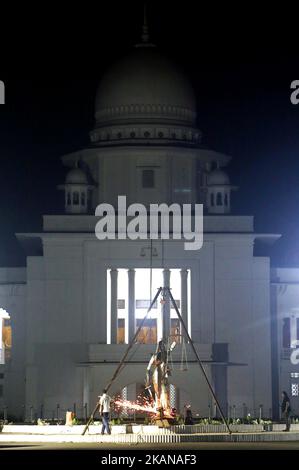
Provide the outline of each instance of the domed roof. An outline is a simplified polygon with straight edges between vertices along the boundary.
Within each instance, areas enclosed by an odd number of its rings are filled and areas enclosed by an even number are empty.
[[[196,102],[193,89],[189,81],[182,72],[170,61],[161,56],[156,47],[135,47],[131,53],[111,67],[101,81],[98,90],[96,100],[96,121],[101,124],[111,121],[123,121],[141,119],[160,120],[164,119],[194,123],[196,116]]]
[[[208,175],[207,182],[208,186],[215,186],[219,185],[221,186],[226,185],[230,185],[230,179],[227,173],[226,172],[219,168],[213,171]]]
[[[84,171],[79,168],[72,168],[68,173],[66,177],[66,184],[79,184],[88,185],[88,181],[87,176]]]

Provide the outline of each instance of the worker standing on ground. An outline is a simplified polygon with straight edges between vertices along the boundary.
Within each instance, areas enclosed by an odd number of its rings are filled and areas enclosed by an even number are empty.
[[[289,432],[290,431],[291,421],[291,411],[290,400],[287,393],[284,390],[282,393],[282,399],[283,399],[281,407],[282,414],[285,420],[286,426],[285,432]]]
[[[110,421],[110,413],[111,399],[109,395],[107,395],[107,390],[103,390],[103,394],[100,398],[100,414],[102,418],[102,422],[103,424],[102,429],[102,433],[100,434],[104,435],[106,430],[108,435],[112,434],[111,433],[109,421]]]
[[[186,405],[184,406],[185,412],[185,419],[184,424],[187,425],[192,425],[194,424],[193,419],[192,411],[191,409],[191,405]]]

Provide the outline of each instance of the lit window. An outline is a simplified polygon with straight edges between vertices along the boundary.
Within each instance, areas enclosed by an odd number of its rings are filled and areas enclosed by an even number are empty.
[[[11,321],[9,320],[4,320],[2,335],[3,347],[4,345],[5,363],[7,363],[11,359],[12,339],[12,334]]]
[[[148,319],[144,321],[142,320],[137,320],[136,323],[137,328],[138,328],[142,325],[143,325],[139,333],[137,338],[137,342],[143,344],[156,344],[157,342],[157,320],[155,319]]]
[[[291,394],[294,398],[295,397],[299,396],[299,384],[295,383],[294,382],[291,386]]]
[[[151,304],[151,301],[149,300],[136,300],[136,309],[149,309]],[[153,307],[153,309],[157,309],[157,301]]]
[[[143,170],[142,175],[142,184],[143,188],[148,188],[146,189],[154,188],[155,186],[155,174],[154,170]]]
[[[299,373],[291,373],[290,376],[291,374],[291,378],[299,378]]]
[[[125,344],[125,320],[123,319],[118,319],[118,323],[117,338],[117,344]]]
[[[123,299],[119,299],[118,302],[118,309],[120,310],[124,310],[126,307],[126,301]]]

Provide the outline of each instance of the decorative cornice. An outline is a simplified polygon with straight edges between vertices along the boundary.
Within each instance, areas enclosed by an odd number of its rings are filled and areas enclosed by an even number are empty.
[[[192,127],[179,126],[147,125],[137,124],[139,125],[114,125],[97,128],[90,133],[90,138],[92,143],[122,142],[123,141],[157,141],[162,143],[166,141],[177,142],[183,142],[197,144],[201,143],[202,138],[202,134],[200,130]]]
[[[96,112],[96,119],[97,123],[109,122],[109,121],[117,119],[130,119],[134,118],[143,119],[141,118],[164,119],[181,120],[191,122],[195,122],[197,116],[195,111],[180,106],[161,104],[162,105],[142,104],[132,104],[130,105],[121,105],[100,110]]]

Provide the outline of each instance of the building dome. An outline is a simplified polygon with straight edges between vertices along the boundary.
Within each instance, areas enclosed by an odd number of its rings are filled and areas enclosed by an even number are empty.
[[[88,183],[87,176],[85,172],[79,168],[75,168],[71,170],[70,170],[66,177],[66,184],[69,184],[88,185]]]
[[[227,173],[221,169],[218,168],[210,173],[208,176],[207,181],[208,186],[219,186],[230,185],[230,179]]]
[[[161,56],[156,47],[135,47],[131,53],[111,67],[101,81],[98,90],[96,100],[96,121],[99,126],[109,123],[117,124],[135,121],[139,122],[143,120],[165,122],[174,122],[194,124],[196,119],[196,101],[192,86],[182,71],[168,60]]]

